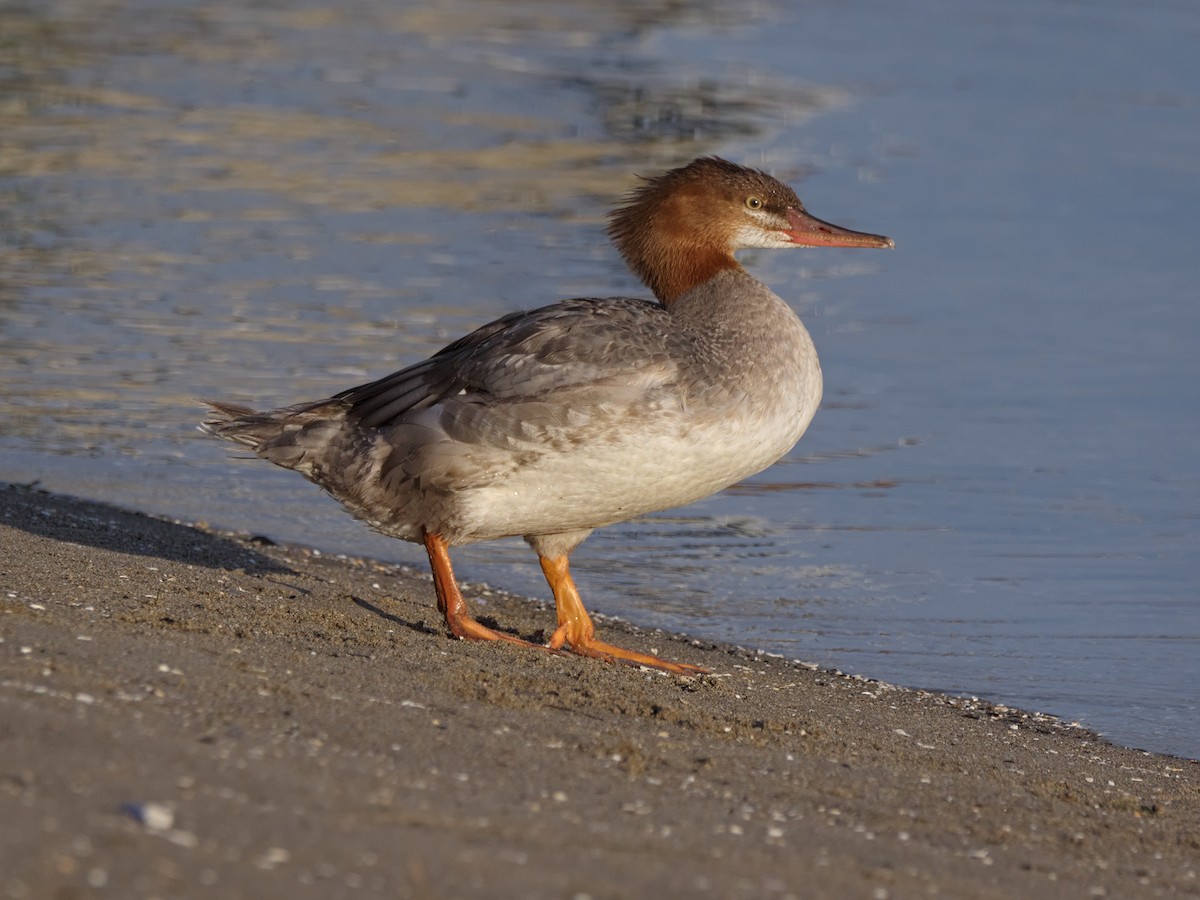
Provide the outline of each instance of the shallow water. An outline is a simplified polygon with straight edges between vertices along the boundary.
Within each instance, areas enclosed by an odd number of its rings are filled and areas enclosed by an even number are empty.
[[[1193,212],[1200,200],[1199,10],[1180,2],[1030,3],[749,4],[734,19],[721,4],[454,2],[422,7],[365,0],[335,5],[49,1],[6,11],[0,74],[0,477],[351,553],[420,563],[420,550],[367,533],[296,475],[238,460],[193,432],[197,395],[271,406],[324,395],[417,359],[491,316],[567,296],[641,292],[600,236],[604,210],[641,173],[711,152],[767,168],[793,182],[817,216],[896,238],[896,252],[808,251],[748,254],[744,261],[802,313],[821,351],[828,395],[810,431],[787,459],[751,481],[697,505],[596,533],[574,556],[579,581],[591,608],[916,686],[971,693],[1076,719],[1125,744],[1200,757],[1200,471],[1200,355]],[[533,555],[518,541],[462,550],[460,575],[544,596]]]

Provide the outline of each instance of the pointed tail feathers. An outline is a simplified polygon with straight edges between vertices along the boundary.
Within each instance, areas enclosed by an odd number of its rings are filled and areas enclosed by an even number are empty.
[[[281,415],[285,410],[262,412],[237,404],[204,400],[210,411],[210,415],[198,428],[204,433],[248,446],[257,451],[264,444],[278,437],[286,428],[286,419]]]
[[[345,407],[336,400],[260,412],[240,405],[222,402],[204,401],[210,409],[210,416],[198,427],[205,433],[249,447],[259,456],[283,467],[299,471],[310,477],[314,477],[314,467],[325,468],[331,460],[327,458],[355,441],[354,429],[346,430]]]

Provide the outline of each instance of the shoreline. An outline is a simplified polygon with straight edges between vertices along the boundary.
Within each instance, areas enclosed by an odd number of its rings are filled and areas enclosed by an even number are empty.
[[[221,896],[614,897],[644,895],[733,897],[1080,896],[1200,896],[1200,762],[1119,747],[1051,717],[825,671],[767,654],[637,628],[615,618],[596,616],[606,639],[716,670],[692,679],[509,647],[453,641],[443,630],[429,580],[392,565],[326,556],[21,487],[0,486],[3,590],[0,599],[0,891],[6,897],[38,897],[105,888],[115,896]],[[475,612],[533,640],[554,622],[549,606],[492,590]]]

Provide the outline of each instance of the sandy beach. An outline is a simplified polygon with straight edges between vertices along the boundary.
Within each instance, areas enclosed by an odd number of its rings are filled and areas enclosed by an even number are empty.
[[[19,486],[0,489],[0,890],[4,897],[573,897],[1022,898],[1200,896],[1200,763],[1116,747],[1046,716],[898,687],[597,618],[606,638],[712,668],[715,674],[691,679],[515,648],[454,642],[440,626],[428,577],[368,561],[332,558],[254,537],[223,534]],[[471,588],[480,617],[529,639],[543,636],[554,615],[544,604]]]

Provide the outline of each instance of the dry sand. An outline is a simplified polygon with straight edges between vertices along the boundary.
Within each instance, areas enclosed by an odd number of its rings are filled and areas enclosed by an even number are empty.
[[[1200,763],[1118,748],[1046,717],[834,674],[740,650],[601,621],[604,637],[711,667],[718,674],[690,679],[502,646],[456,643],[439,626],[428,579],[375,563],[333,559],[22,488],[0,489],[0,895],[13,898],[128,897],[416,897],[1013,898],[1200,896]],[[528,638],[553,619],[544,604],[493,594],[476,610]]]

